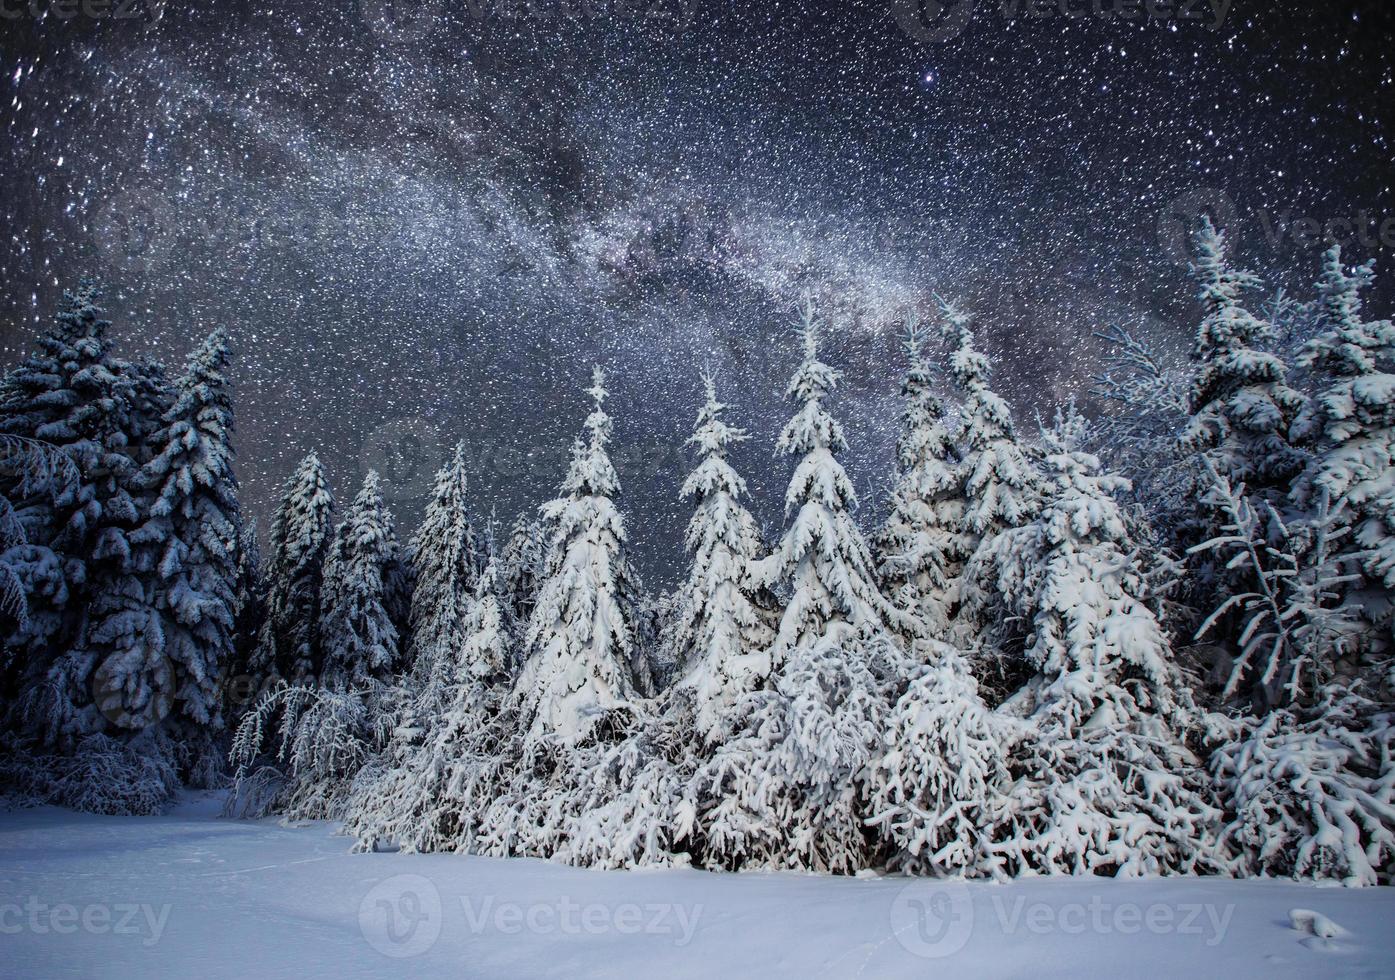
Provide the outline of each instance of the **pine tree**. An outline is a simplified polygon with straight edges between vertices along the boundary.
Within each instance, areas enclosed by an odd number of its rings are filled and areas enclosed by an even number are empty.
[[[6,376],[0,398],[0,423],[4,433],[54,446],[74,462],[78,477],[59,490],[45,485],[26,485],[23,469],[7,473],[4,494],[15,504],[15,514],[32,551],[21,567],[29,594],[27,622],[6,639],[9,656],[19,664],[24,721],[15,719],[20,728],[43,731],[49,741],[66,742],[104,726],[90,700],[91,676],[97,665],[85,635],[94,583],[111,591],[111,569],[103,577],[93,565],[96,548],[124,542],[123,532],[136,517],[127,484],[135,466],[127,451],[133,389],[111,355],[110,322],[101,316],[95,284],[85,280],[75,292],[67,292],[54,325],[38,339],[39,350]],[[112,612],[110,599],[95,613],[104,617]]]
[[[424,699],[433,705],[455,680],[461,654],[469,637],[467,622],[477,584],[476,536],[469,520],[465,444],[459,443],[451,460],[438,471],[431,499],[413,543],[416,578],[410,613],[414,678]]]
[[[1293,492],[1294,503],[1311,512],[1324,492],[1332,506],[1345,505],[1354,534],[1342,550],[1375,587],[1395,591],[1395,372],[1395,323],[1363,320],[1361,292],[1375,280],[1373,260],[1348,272],[1342,266],[1340,246],[1334,245],[1324,255],[1322,276],[1318,284],[1323,331],[1307,343],[1299,360],[1329,381],[1325,390],[1312,401],[1295,425],[1295,432],[1316,447],[1314,454]]]
[[[499,683],[511,677],[514,662],[515,623],[512,618],[512,610],[504,594],[500,559],[491,557],[479,579],[464,626],[465,641],[461,649],[461,674],[485,683]]]
[[[681,497],[695,499],[695,509],[687,529],[686,544],[691,557],[690,573],[674,599],[674,621],[663,642],[682,669],[679,691],[691,696],[698,732],[706,739],[715,742],[738,697],[765,684],[771,671],[769,648],[772,638],[774,597],[751,581],[751,565],[760,558],[762,543],[756,522],[741,502],[747,486],[726,458],[730,446],[750,438],[744,430],[727,424],[722,417],[727,406],[718,400],[712,376],[704,377],[706,399],[689,442],[696,447],[700,459],[682,487]]]
[[[1031,728],[1013,755],[1015,808],[1003,814],[994,852],[1011,872],[1158,874],[1195,872],[1207,852],[1211,825],[1219,815],[1210,803],[1200,769],[1186,742],[1195,714],[1171,658],[1167,638],[1144,600],[1142,571],[1113,493],[1128,487],[1122,478],[1098,473],[1098,459],[1080,450],[1085,422],[1071,408],[1045,436],[1048,489],[1044,508],[1032,522],[999,535],[989,546],[1006,607],[1032,625],[1025,656],[1038,674],[1005,708],[1025,718]]]
[[[976,348],[969,318],[949,303],[941,305],[949,329],[957,344],[951,363],[954,376],[964,396],[956,442],[962,447],[963,457],[960,469],[966,503],[964,515],[965,551],[972,551],[978,543],[1005,529],[1021,526],[1039,510],[1039,477],[1017,437],[1009,405],[989,385],[991,365],[988,358]]]
[[[259,694],[256,684],[262,679],[253,677],[251,664],[257,644],[260,629],[265,617],[265,595],[261,576],[262,566],[257,522],[253,520],[243,523],[239,538],[237,555],[234,628],[235,658],[227,675],[229,680],[226,699],[236,716]]]
[[[788,597],[772,647],[773,690],[755,692],[739,702],[730,737],[692,780],[707,861],[725,867],[802,868],[847,873],[865,865],[868,846],[856,780],[873,758],[882,730],[882,677],[896,674],[903,660],[890,631],[904,618],[878,590],[867,545],[850,514],[857,497],[836,455],[846,447],[842,430],[823,405],[836,386],[840,373],[818,359],[815,315],[811,301],[802,308],[803,359],[786,392],[798,409],[780,435],[778,449],[797,458],[785,501],[790,523],[773,554],[757,564],[756,580],[768,586],[781,585]]]
[[[1026,670],[1020,656],[1021,637],[1019,622],[1005,615],[993,589],[983,587],[985,550],[993,547],[998,536],[1031,520],[1041,506],[1041,477],[1018,437],[1008,403],[989,386],[991,362],[975,345],[969,318],[951,304],[942,301],[942,311],[957,348],[951,358],[952,371],[963,396],[960,427],[955,437],[963,455],[958,473],[964,500],[960,542],[961,553],[969,557],[959,581],[960,605],[955,611],[949,639],[972,653],[971,660],[988,702],[997,703],[1013,690]]]
[[[1245,308],[1242,294],[1259,286],[1258,277],[1229,264],[1225,234],[1206,219],[1196,235],[1197,260],[1192,267],[1205,313],[1198,329],[1193,355],[1199,366],[1190,390],[1191,417],[1180,441],[1186,452],[1203,453],[1231,484],[1244,483],[1253,493],[1275,487],[1285,487],[1303,466],[1303,457],[1287,440],[1288,428],[1303,404],[1303,397],[1286,384],[1287,370],[1280,357],[1257,346],[1273,338],[1273,326]]]
[[[607,451],[612,424],[602,405],[607,395],[603,372],[596,367],[589,392],[595,404],[586,422],[590,441],[576,443],[561,495],[543,507],[543,516],[554,528],[546,569],[525,639],[528,655],[514,689],[522,726],[535,738],[554,732],[564,741],[576,741],[592,733],[608,711],[625,707],[651,690],[648,667],[634,639],[631,597],[635,592],[626,551],[626,534],[614,500],[620,485]]]
[[[318,632],[323,565],[330,539],[334,499],[326,483],[323,466],[313,452],[304,459],[288,483],[274,517],[269,539],[269,555],[265,572],[266,615],[251,665],[253,675],[275,677],[295,683],[317,676],[322,666]]]
[[[502,571],[505,593],[509,598],[515,620],[520,623],[527,623],[531,618],[544,565],[544,532],[541,522],[520,516],[514,525],[504,549]]]
[[[342,691],[387,679],[399,666],[399,637],[390,612],[389,577],[400,550],[391,516],[384,504],[378,474],[370,470],[332,539],[324,561],[320,639],[323,656],[322,687]]]
[[[155,456],[144,466],[140,482],[150,497],[147,520],[132,539],[158,552],[159,608],[166,652],[174,668],[175,695],[182,721],[211,732],[222,729],[221,682],[234,657],[234,628],[237,602],[240,519],[232,446],[233,408],[225,372],[229,356],[226,332],[216,329],[190,356],[184,374],[177,380],[175,401],[165,414],[163,427],[149,439]]]
[[[957,600],[957,581],[964,557],[961,529],[964,518],[964,499],[957,470],[959,458],[946,424],[943,402],[934,394],[931,368],[923,355],[921,334],[911,327],[905,345],[910,364],[902,386],[904,408],[898,448],[899,479],[891,495],[889,515],[874,539],[881,590],[930,635],[944,636]],[[910,643],[914,636],[902,635],[903,643]]]

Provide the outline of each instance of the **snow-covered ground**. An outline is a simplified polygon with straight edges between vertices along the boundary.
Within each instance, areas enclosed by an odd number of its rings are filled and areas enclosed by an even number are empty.
[[[743,977],[1056,976],[1310,977],[1395,975],[1395,888],[1348,890],[1276,882],[1179,879],[1142,882],[1040,879],[1004,885],[770,874],[726,875],[692,871],[601,872],[542,862],[438,855],[349,854],[349,842],[324,824],[296,827],[218,819],[216,796],[188,797],[167,817],[97,817],[48,808],[0,813],[0,976],[20,978],[246,978],[703,976]]]

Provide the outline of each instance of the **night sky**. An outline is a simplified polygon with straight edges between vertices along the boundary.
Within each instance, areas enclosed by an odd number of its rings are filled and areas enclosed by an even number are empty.
[[[137,0],[119,16],[33,17],[24,0],[1,0],[0,359],[17,362],[68,286],[87,273],[103,279],[120,352],[178,363],[196,339],[220,324],[234,337],[240,473],[246,510],[265,520],[281,483],[305,451],[319,450],[344,501],[369,465],[385,468],[403,534],[413,527],[435,462],[460,437],[471,449],[479,510],[506,525],[552,493],[583,417],[591,362],[608,367],[625,513],[651,585],[674,581],[688,509],[675,498],[705,367],[754,437],[736,460],[755,490],[757,516],[776,527],[789,465],[769,458],[787,411],[779,399],[798,352],[790,328],[795,300],[810,290],[828,315],[827,359],[847,373],[835,411],[846,425],[866,524],[876,519],[895,433],[901,325],[943,292],[971,310],[1024,427],[1059,398],[1086,392],[1101,352],[1091,333],[1117,322],[1184,357],[1197,312],[1176,241],[1201,208],[1231,222],[1243,262],[1302,297],[1316,276],[1321,243],[1295,233],[1290,221],[1369,223],[1344,254],[1381,262],[1376,314],[1389,313],[1395,267],[1390,121],[1395,115],[1395,19],[1385,2],[1290,4],[1237,0],[1226,8],[1150,3],[1159,16],[1128,19],[1130,0],[1073,0],[1030,17],[1020,3],[964,0],[956,7],[897,0],[813,3],[688,0],[378,0],[260,4]]]

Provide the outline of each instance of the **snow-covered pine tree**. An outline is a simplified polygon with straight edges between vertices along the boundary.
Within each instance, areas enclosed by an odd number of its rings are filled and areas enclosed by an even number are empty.
[[[157,552],[158,598],[166,655],[173,666],[177,719],[187,730],[184,737],[215,734],[223,729],[221,683],[234,658],[234,629],[237,603],[240,514],[233,463],[233,406],[225,373],[229,356],[227,334],[217,329],[191,353],[185,371],[176,382],[174,403],[165,413],[163,426],[148,439],[154,454],[142,469],[141,484],[148,497],[147,519],[131,539]]]
[[[431,712],[458,677],[461,654],[469,637],[467,623],[478,582],[475,534],[469,518],[466,446],[463,442],[457,445],[452,459],[439,470],[423,521],[413,540],[415,578],[410,614],[412,675],[424,711]]]
[[[265,598],[261,576],[262,567],[257,520],[243,523],[239,536],[237,556],[234,631],[235,656],[227,674],[228,684],[225,701],[235,719],[261,693],[256,686],[262,680],[251,675],[251,660],[256,647],[260,628],[265,616]]]
[[[399,667],[399,637],[390,612],[389,578],[400,551],[392,519],[384,503],[378,474],[371,469],[330,542],[324,563],[321,605],[320,643],[324,655],[320,686],[343,691],[387,680]]]
[[[1185,451],[1204,454],[1231,484],[1244,483],[1253,493],[1275,488],[1285,490],[1304,464],[1303,456],[1288,440],[1288,428],[1303,405],[1303,396],[1286,384],[1287,369],[1280,357],[1258,346],[1273,338],[1273,326],[1244,307],[1243,294],[1261,284],[1254,274],[1234,267],[1228,258],[1226,235],[1206,218],[1196,235],[1197,259],[1191,270],[1200,287],[1199,297],[1205,310],[1196,338],[1192,356],[1199,364],[1189,392],[1191,416],[1180,438]]]
[[[607,394],[604,373],[597,366],[589,392],[594,406],[586,421],[590,441],[575,443],[571,464],[560,496],[542,507],[544,516],[554,529],[545,574],[526,635],[527,658],[513,690],[521,724],[533,738],[554,734],[567,743],[590,736],[611,710],[623,708],[652,689],[647,664],[633,636],[632,581],[623,522],[613,500],[621,488],[607,451],[613,423],[602,407]]]
[[[960,543],[961,553],[969,557],[959,580],[960,605],[955,611],[949,634],[950,641],[972,651],[971,662],[989,703],[996,703],[1009,694],[1022,679],[1025,666],[1020,657],[1020,624],[1004,614],[994,590],[983,585],[985,557],[978,551],[992,546],[998,534],[1027,523],[1041,508],[1041,478],[1018,436],[1008,403],[990,387],[991,360],[976,347],[970,318],[948,301],[940,301],[947,332],[957,346],[951,358],[952,373],[963,395],[960,424],[955,440],[960,449],[961,461],[958,472],[964,500]]]
[[[882,684],[898,674],[905,661],[891,630],[905,618],[878,590],[868,546],[851,515],[857,496],[836,454],[847,446],[841,428],[823,405],[835,387],[840,373],[818,359],[816,318],[812,303],[806,300],[801,312],[802,361],[786,391],[797,410],[780,435],[778,450],[797,459],[785,500],[790,523],[772,555],[756,564],[753,574],[764,586],[780,586],[788,597],[772,646],[773,690],[758,691],[739,700],[730,728],[734,733],[699,770],[691,783],[704,858],[711,866],[799,868],[848,873],[864,866],[870,844],[859,807],[857,781],[873,759],[882,733]]]
[[[110,326],[97,304],[100,295],[94,284],[85,280],[75,292],[67,292],[54,325],[39,338],[37,351],[6,376],[0,401],[0,428],[4,433],[53,445],[75,463],[78,477],[56,493],[49,485],[28,485],[22,469],[8,474],[2,491],[15,505],[18,520],[31,547],[48,550],[23,566],[29,592],[29,614],[25,625],[5,639],[9,656],[19,664],[21,699],[15,726],[69,745],[82,734],[99,730],[105,725],[91,702],[91,675],[97,666],[87,648],[86,627],[94,582],[110,592],[112,571],[103,579],[92,565],[96,541],[120,544],[136,515],[127,484],[135,464],[126,451],[133,393],[129,379],[111,355]],[[104,618],[113,611],[105,607],[95,611]]]
[[[925,635],[944,637],[957,601],[957,586],[963,558],[964,499],[958,472],[959,456],[946,426],[944,403],[934,394],[932,370],[923,353],[923,335],[911,324],[905,343],[909,366],[901,388],[904,405],[898,448],[899,477],[890,497],[890,514],[873,539],[882,592],[919,623]],[[914,636],[902,635],[903,643],[910,644]]]
[[[82,737],[109,729],[125,738],[160,721],[170,709],[173,678],[164,650],[165,639],[155,607],[157,553],[134,534],[140,521],[139,444],[150,421],[139,413],[156,411],[167,397],[159,391],[160,372],[155,368],[138,369],[114,357],[95,289],[88,286],[68,296],[69,308],[60,314],[61,328],[46,337],[44,346],[59,360],[49,393],[37,401],[58,407],[53,417],[36,428],[38,437],[57,441],[78,464],[83,483],[65,518],[60,514],[52,546],[81,560],[80,610],[70,644],[50,663],[32,704],[49,742],[68,752]]]
[[[865,779],[867,822],[882,836],[887,866],[910,874],[1007,877],[1007,865],[995,852],[994,832],[1014,806],[1012,795],[1014,777],[1009,765],[1015,744],[1025,735],[1026,724],[1015,716],[990,709],[981,697],[967,658],[958,650],[939,640],[915,639],[916,666],[899,698],[886,714],[883,744]]]
[[[1342,264],[1340,246],[1334,244],[1323,256],[1323,272],[1318,284],[1320,333],[1307,343],[1299,360],[1328,382],[1326,388],[1306,407],[1293,429],[1315,452],[1292,492],[1293,503],[1311,513],[1324,492],[1330,504],[1344,506],[1353,533],[1342,545],[1340,555],[1366,578],[1365,589],[1354,583],[1343,591],[1367,593],[1356,598],[1366,623],[1374,625],[1391,616],[1391,595],[1395,588],[1395,324],[1388,320],[1371,321],[1363,318],[1361,291],[1374,283],[1374,260],[1346,272]],[[1367,646],[1384,647],[1389,635],[1368,635]]]
[[[521,624],[530,621],[544,567],[544,530],[540,521],[530,519],[525,515],[518,518],[504,547],[502,572],[505,590],[512,606],[515,620]]]
[[[1031,624],[1025,655],[1038,674],[1001,709],[1025,719],[1029,729],[1012,754],[1013,806],[1000,813],[993,850],[1000,867],[1013,876],[1029,872],[1083,874],[1105,871],[1133,876],[1203,870],[1214,822],[1219,816],[1187,739],[1195,727],[1195,713],[1164,633],[1144,600],[1142,569],[1113,494],[1128,485],[1122,478],[1100,472],[1097,458],[1080,450],[1085,424],[1071,407],[1044,436],[1047,485],[1043,509],[1027,525],[1005,531],[984,545],[1007,608]]]
[[[326,482],[324,467],[313,451],[303,460],[289,481],[273,519],[268,545],[269,555],[264,575],[266,614],[251,664],[254,677],[274,677],[297,683],[317,677],[322,665],[319,635],[323,565],[331,536],[334,500]]]
[[[690,702],[697,732],[709,743],[718,741],[739,697],[767,683],[771,670],[769,647],[773,638],[774,596],[751,580],[751,565],[761,558],[762,544],[758,526],[742,502],[747,486],[726,457],[731,446],[749,438],[745,430],[729,425],[721,417],[728,406],[718,400],[713,377],[704,376],[705,400],[689,443],[697,448],[698,462],[683,484],[681,495],[696,502],[687,530],[686,545],[691,557],[690,573],[674,598],[674,619],[664,642],[683,671],[670,700]]]
[[[461,680],[467,677],[489,684],[505,682],[511,677],[515,663],[514,645],[516,638],[516,625],[512,617],[512,610],[504,592],[500,558],[490,557],[479,579],[464,625],[465,641],[461,649]]]

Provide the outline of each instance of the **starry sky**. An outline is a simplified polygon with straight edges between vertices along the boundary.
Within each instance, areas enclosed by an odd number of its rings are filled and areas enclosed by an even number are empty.
[[[234,338],[239,458],[245,509],[265,522],[279,487],[304,452],[319,450],[344,501],[370,465],[384,471],[403,533],[415,526],[434,465],[458,438],[468,444],[479,512],[507,525],[552,493],[583,417],[591,363],[606,366],[629,531],[650,584],[670,585],[681,571],[683,447],[708,369],[753,439],[736,454],[762,523],[777,528],[788,464],[770,457],[787,412],[779,398],[798,353],[790,327],[798,297],[812,293],[826,315],[826,358],[847,373],[835,407],[853,446],[847,457],[870,525],[890,471],[902,329],[944,293],[971,310],[1024,427],[1062,397],[1086,394],[1102,353],[1093,332],[1124,324],[1173,357],[1185,357],[1196,315],[1181,233],[1205,210],[1230,225],[1242,261],[1301,298],[1316,275],[1322,227],[1348,240],[1347,256],[1381,263],[1375,311],[1390,309],[1395,218],[1390,135],[1395,109],[1395,17],[1384,2],[1175,1],[1077,0],[1032,5],[1012,0],[827,0],[338,0],[286,4],[121,0],[64,18],[50,0],[0,0],[0,173],[0,359],[16,363],[51,316],[63,288],[88,273],[103,280],[120,352],[178,364],[197,338],[221,324]]]

